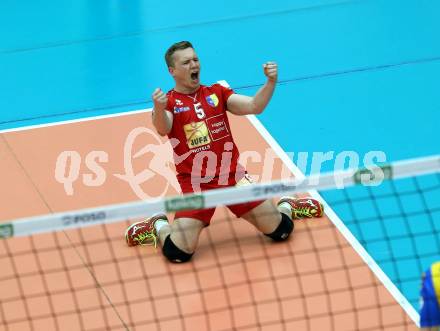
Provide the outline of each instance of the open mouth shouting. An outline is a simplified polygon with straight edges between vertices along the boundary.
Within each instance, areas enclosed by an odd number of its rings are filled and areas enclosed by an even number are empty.
[[[199,83],[199,71],[197,70],[198,71],[193,71],[190,73],[191,81],[191,82],[196,84]]]

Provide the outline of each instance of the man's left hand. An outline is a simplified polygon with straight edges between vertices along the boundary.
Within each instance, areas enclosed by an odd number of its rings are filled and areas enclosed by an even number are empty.
[[[277,64],[274,62],[265,62],[267,63],[263,64],[264,73],[268,79],[270,81],[275,82],[277,81],[278,71]]]

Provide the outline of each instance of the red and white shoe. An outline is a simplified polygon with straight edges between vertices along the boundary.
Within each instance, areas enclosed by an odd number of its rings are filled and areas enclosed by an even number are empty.
[[[157,234],[154,225],[156,221],[160,220],[168,222],[167,216],[161,213],[160,214],[156,214],[151,217],[139,222],[133,223],[126,229],[125,234],[125,238],[128,246],[147,245],[152,245],[157,246]]]
[[[302,198],[282,197],[279,201],[277,205],[284,203],[288,203],[290,205],[292,212],[292,219],[298,219],[309,218],[322,217],[324,213],[324,207],[318,200],[311,198]]]

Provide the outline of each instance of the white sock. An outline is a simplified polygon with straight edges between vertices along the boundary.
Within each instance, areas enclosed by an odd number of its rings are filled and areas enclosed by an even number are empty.
[[[164,226],[170,224],[167,221],[163,220],[158,220],[154,223],[154,227],[156,231],[156,233],[159,233],[160,229]]]
[[[283,213],[285,214],[290,218],[292,218],[292,209],[291,205],[287,202],[282,202],[282,203],[278,205],[278,210]]]

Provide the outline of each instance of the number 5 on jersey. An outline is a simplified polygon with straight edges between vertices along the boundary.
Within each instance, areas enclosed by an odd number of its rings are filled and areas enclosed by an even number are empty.
[[[203,109],[201,105],[201,103],[196,103],[195,105],[194,103],[194,108],[197,116],[199,119],[203,119],[205,118],[205,114]]]

